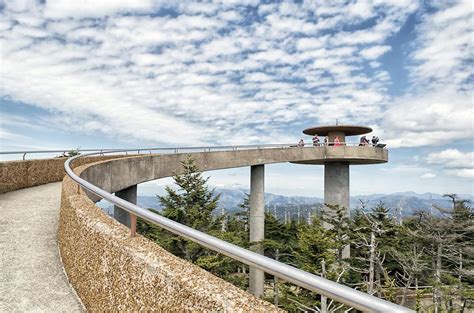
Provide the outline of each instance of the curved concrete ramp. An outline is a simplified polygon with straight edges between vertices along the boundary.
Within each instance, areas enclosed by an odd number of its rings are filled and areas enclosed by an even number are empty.
[[[67,281],[59,256],[57,241],[57,234],[62,182],[58,182],[6,193],[0,195],[0,312],[27,312],[36,311],[59,312],[83,312],[84,309]]]

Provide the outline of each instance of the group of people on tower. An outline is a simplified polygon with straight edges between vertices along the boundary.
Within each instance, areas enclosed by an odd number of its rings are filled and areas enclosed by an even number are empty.
[[[338,136],[334,136],[333,142],[329,142],[329,139],[327,135],[324,139],[324,143],[321,143],[319,138],[317,134],[315,134],[312,139],[312,142],[313,146],[341,146],[345,145],[345,142],[341,142],[341,141]],[[379,139],[377,136],[373,136],[370,143],[366,136],[362,136],[360,139],[359,146],[368,146],[372,143],[372,146],[377,146],[379,141]],[[303,139],[300,139],[298,146],[303,147],[305,146],[305,143]]]
[[[313,146],[328,146],[326,145],[333,146],[342,146],[346,144],[340,140],[338,136],[335,136],[333,140],[333,142],[329,142],[329,139],[327,135],[324,139],[324,143],[321,143],[319,138],[317,134],[313,136],[312,141]],[[303,139],[301,139],[297,145],[302,147],[305,146],[305,143]]]
[[[369,140],[365,137],[367,136],[362,136],[360,139],[359,147],[360,146],[369,146],[370,144]],[[372,146],[377,146],[379,141],[379,138],[377,136],[373,136],[371,140]]]

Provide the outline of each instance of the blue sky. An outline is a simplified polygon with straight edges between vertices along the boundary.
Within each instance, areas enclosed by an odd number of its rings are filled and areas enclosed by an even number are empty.
[[[351,194],[388,193],[400,191],[474,193],[473,92],[473,9],[471,1],[309,1],[281,2],[238,1],[208,2],[60,0],[54,1],[0,1],[0,38],[1,42],[0,85],[0,147],[1,151],[35,149],[158,146],[186,146],[297,142],[303,128],[321,124],[357,124],[370,126],[390,150],[390,164],[352,167]],[[322,195],[323,168],[283,164],[267,167],[267,191],[287,195]],[[236,169],[211,173],[211,184],[218,186],[248,186],[248,169]]]

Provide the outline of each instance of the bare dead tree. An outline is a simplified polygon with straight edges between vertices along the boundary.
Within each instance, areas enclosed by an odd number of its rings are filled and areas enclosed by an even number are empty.
[[[422,247],[421,248],[414,242],[413,242],[410,249],[403,250],[392,248],[390,252],[392,256],[396,261],[398,265],[402,268],[403,272],[401,273],[397,272],[396,276],[403,285],[404,286],[401,300],[399,305],[404,305],[406,300],[406,294],[409,288],[414,284],[418,293],[418,280],[420,273],[426,269],[427,267],[423,259],[426,250]]]

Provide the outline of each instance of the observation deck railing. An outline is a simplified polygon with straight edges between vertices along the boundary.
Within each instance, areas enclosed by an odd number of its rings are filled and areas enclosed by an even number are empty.
[[[79,153],[92,150],[97,152],[78,155],[68,159],[64,165],[67,175],[82,187],[113,204],[118,206],[130,213],[134,218],[139,217],[163,228],[177,235],[181,236],[212,250],[248,265],[254,267],[294,284],[322,295],[344,304],[366,312],[415,312],[409,309],[332,281],[277,261],[227,242],[161,216],[118,197],[92,184],[78,176],[71,168],[71,163],[78,158],[97,155],[135,152],[139,154],[143,152],[152,154],[152,151],[159,151],[171,153],[226,151],[234,151],[244,149],[298,148],[305,148],[291,144],[273,144],[268,145],[221,146],[217,147],[189,147],[167,148],[146,148],[117,150],[113,149],[93,149],[79,150]],[[47,150],[43,151],[22,151],[0,152],[0,154],[23,154],[23,159],[27,153],[49,153],[66,152],[71,150]],[[342,143],[346,145],[358,146],[359,144],[352,144]],[[304,147],[313,147],[312,143]]]
[[[125,150],[113,148],[83,149],[44,150],[9,151],[0,151],[0,155],[22,155],[22,160],[26,160],[26,156],[29,154],[43,154],[62,153],[59,157],[63,156],[67,157],[66,153],[75,152],[83,153],[84,152],[96,152],[92,155],[98,154],[101,155],[105,153],[123,153],[126,155],[130,152],[137,152],[137,154],[146,153],[151,154],[151,151],[158,151],[162,153],[202,152],[223,151],[235,151],[245,149],[283,148],[292,148],[297,147],[302,148],[313,147],[336,146],[334,142],[326,142],[328,143],[321,142],[315,145],[311,142],[304,142],[304,146],[300,145],[297,141],[297,143],[285,144],[272,144],[250,145],[217,146],[207,147],[202,146],[192,147],[164,147],[142,148],[129,148]],[[360,143],[343,142],[339,142],[339,146],[360,146]],[[379,145],[374,146],[370,144],[365,147],[372,147],[385,148],[385,145],[377,144]]]

